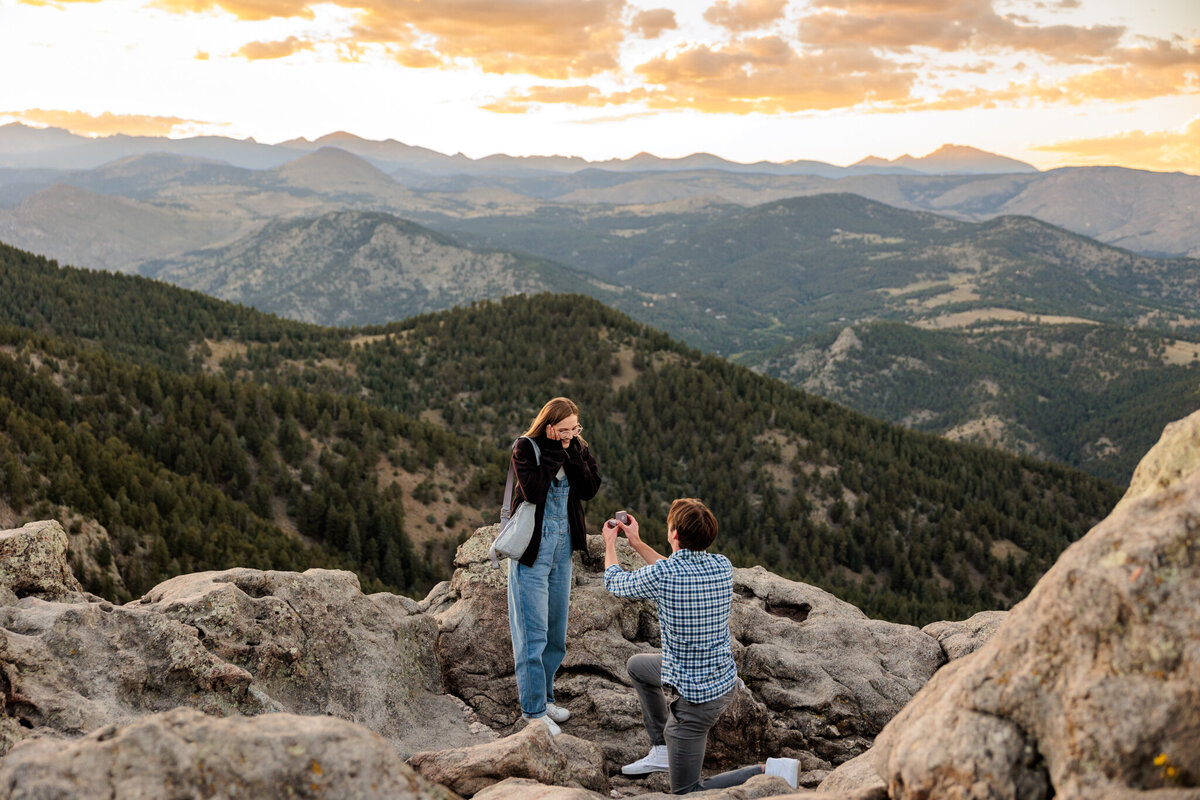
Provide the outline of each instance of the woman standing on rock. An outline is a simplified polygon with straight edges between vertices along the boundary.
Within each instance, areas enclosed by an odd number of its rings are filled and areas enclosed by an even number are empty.
[[[578,407],[566,397],[555,398],[545,404],[521,439],[514,445],[513,462],[517,483],[512,512],[524,501],[536,504],[535,523],[530,543],[524,554],[509,564],[508,603],[516,676],[522,714],[525,720],[543,718],[553,734],[561,732],[557,724],[569,718],[570,711],[555,704],[554,677],[564,658],[572,571],[572,551],[586,549],[585,523],[582,502],[595,496],[601,483],[597,464],[582,436]]]

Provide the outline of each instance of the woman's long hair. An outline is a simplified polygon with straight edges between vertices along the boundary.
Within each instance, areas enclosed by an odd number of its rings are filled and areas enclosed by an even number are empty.
[[[534,419],[529,428],[523,435],[529,437],[544,436],[546,425],[554,426],[571,415],[578,416],[579,410],[575,403],[566,397],[556,397],[546,403]],[[580,443],[584,446],[588,446],[586,441],[579,435]]]

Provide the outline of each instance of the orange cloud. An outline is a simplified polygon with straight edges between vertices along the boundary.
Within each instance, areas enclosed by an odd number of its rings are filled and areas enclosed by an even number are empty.
[[[364,7],[358,23],[351,32],[359,41],[408,44],[416,33],[433,40],[432,48],[443,58],[469,60],[488,73],[522,73],[557,79],[586,77],[617,68],[617,53],[626,33],[622,20],[626,0],[513,0],[501,4],[490,0],[440,0],[432,3],[419,0],[371,0],[377,4]]]
[[[498,113],[526,113],[533,104],[567,104],[581,107],[606,105],[610,103],[598,88],[586,85],[576,86],[536,86],[524,91],[514,92],[481,108]]]
[[[668,30],[676,30],[678,26],[674,11],[667,9],[656,9],[637,12],[630,24],[630,30],[645,39],[656,39]]]
[[[264,42],[260,41],[250,42],[237,51],[236,55],[240,56],[250,61],[275,59],[287,57],[301,51],[314,49],[314,43],[306,39],[301,39],[295,36],[290,36],[286,39],[281,41]]]
[[[801,19],[800,40],[816,46],[855,45],[906,51],[914,47],[928,47],[947,52],[969,49],[979,52],[998,50],[1032,51],[1056,60],[1074,62],[1110,55],[1116,48],[1126,29],[1113,26],[1082,27],[1065,25],[1043,26],[1024,24],[1015,16],[1001,16],[994,11],[993,0],[818,0],[816,6],[822,10]]]
[[[889,107],[878,107],[877,111],[961,110],[1009,105],[1015,106],[1078,105],[1094,102],[1129,103],[1157,98],[1200,93],[1200,70],[1185,65],[1155,70],[1115,67],[1093,70],[1050,82],[1037,80],[1021,83],[1012,83],[1002,89],[947,90],[930,99],[912,98],[894,103]]]
[[[489,73],[525,73],[553,79],[585,77],[617,68],[617,53],[626,33],[622,19],[628,6],[624,0],[368,0],[331,0],[334,4],[358,13],[357,23],[351,30],[353,39],[338,46],[379,44],[402,63],[431,67],[455,61],[469,61]],[[218,8],[243,20],[257,21],[273,18],[314,18],[313,7],[322,0],[154,0],[154,6],[175,13],[208,12]],[[664,25],[662,16],[649,19]]]
[[[781,113],[849,107],[866,103],[898,101],[908,97],[916,76],[864,49],[843,49],[802,55],[777,36],[747,39],[721,47],[697,46],[671,56],[659,56],[635,68],[648,85],[645,100],[651,107],[661,109],[686,109],[725,113]]]
[[[219,8],[243,20],[250,21],[261,21],[274,18],[289,18],[298,17],[312,20],[315,16],[310,7],[314,3],[309,0],[153,0],[150,6],[178,14],[210,12]]]
[[[73,3],[87,3],[92,4],[101,2],[101,0],[18,0],[18,3],[38,7],[44,7],[63,8]]]
[[[1197,118],[1180,131],[1131,131],[1107,137],[1071,140],[1033,147],[1038,151],[1063,154],[1066,162],[1075,165],[1088,165],[1119,164],[1133,168],[1161,171],[1175,169],[1196,174],[1200,171],[1200,118]]]
[[[782,18],[787,5],[788,0],[742,0],[735,2],[728,0],[719,0],[704,12],[703,17],[706,21],[735,32],[744,32],[763,28]]]
[[[105,136],[117,134],[136,136],[165,136],[171,134],[178,125],[208,125],[209,123],[175,117],[116,114],[109,112],[96,115],[78,111],[35,109],[21,111],[0,112],[0,118],[6,118],[42,126],[62,128],[78,135],[93,136]]]

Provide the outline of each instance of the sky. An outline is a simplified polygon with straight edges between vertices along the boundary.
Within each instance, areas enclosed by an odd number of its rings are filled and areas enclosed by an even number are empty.
[[[846,165],[867,157],[922,156],[948,142],[975,147],[1046,167],[1105,164],[1200,174],[1200,0],[543,0],[0,0],[0,121],[60,127],[85,135],[232,136],[272,143],[345,131],[370,139],[393,139],[450,154],[574,155],[597,161],[648,152],[668,158],[706,151],[738,162],[812,160]]]

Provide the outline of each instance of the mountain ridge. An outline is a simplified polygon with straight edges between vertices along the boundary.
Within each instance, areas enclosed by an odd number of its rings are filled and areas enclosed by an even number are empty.
[[[370,140],[341,130],[310,140],[301,137],[270,145],[247,139],[242,140],[216,136],[176,138],[117,135],[93,138],[78,136],[58,128],[36,128],[16,122],[0,128],[0,166],[13,166],[14,156],[23,155],[27,161],[19,166],[71,167],[98,166],[113,158],[159,150],[191,154],[220,153],[219,158],[239,166],[266,168],[279,165],[294,155],[332,144],[369,160],[389,163],[392,170],[401,167],[438,171],[493,173],[507,170],[552,172],[569,172],[592,168],[621,171],[674,171],[693,168],[697,165],[735,172],[763,172],[773,174],[857,174],[874,168],[866,160],[845,168],[819,161],[792,160],[781,162],[758,161],[750,165],[703,152],[675,158],[664,158],[643,152],[627,159],[616,158],[592,162],[577,156],[513,156],[497,153],[474,160],[461,154],[450,155],[393,140]],[[976,155],[971,159],[954,158],[955,171],[976,172],[997,165],[1006,172],[1016,168],[1037,171],[1030,164],[968,148]],[[945,147],[918,160],[905,155],[900,163],[879,164],[882,172],[930,172],[930,167],[949,162]]]

